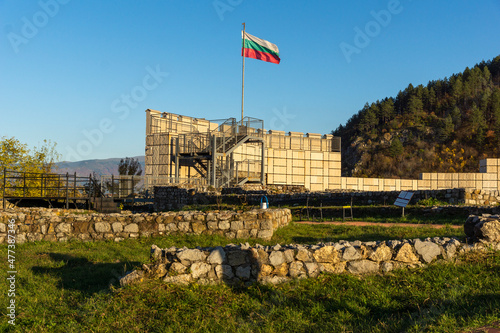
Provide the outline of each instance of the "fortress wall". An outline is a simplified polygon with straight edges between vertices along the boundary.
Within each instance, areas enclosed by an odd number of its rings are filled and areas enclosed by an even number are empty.
[[[271,130],[262,132],[266,147],[265,158],[266,185],[301,185],[312,191],[335,190],[382,191],[419,190],[432,190],[462,188],[474,190],[496,191],[500,189],[500,159],[491,158],[480,160],[479,173],[422,173],[418,179],[395,179],[373,178],[341,177],[341,153],[332,151],[333,136],[313,133],[291,132]],[[175,165],[172,155],[172,139],[184,134],[194,132],[206,133],[217,128],[218,124],[207,120],[150,110],[146,110],[147,115],[146,142],[146,165],[145,176],[175,177]],[[234,153],[234,159],[242,176],[249,171],[255,176],[260,175],[261,146],[257,143],[241,145]],[[191,167],[183,166],[179,169],[181,178],[193,177],[199,179],[199,174]],[[248,164],[248,160],[257,162]],[[261,130],[248,129],[257,132]]]
[[[341,183],[340,177],[341,161],[340,152],[332,152],[332,145],[333,135],[323,135],[315,133],[289,132],[270,130],[263,133],[266,148],[265,155],[266,184],[285,184],[305,186],[314,191],[318,191],[330,188],[339,188]],[[147,116],[146,143],[146,167],[145,174],[148,176],[175,177],[175,165],[172,153],[174,143],[173,139],[180,135],[197,131],[203,133],[216,129],[218,125],[203,119],[199,119],[151,110],[146,110]],[[261,145],[249,143],[238,147],[233,155],[235,161],[238,166],[238,174],[243,177],[247,174],[260,175],[261,169]],[[195,177],[200,176],[192,167],[182,166],[179,168],[180,178]],[[254,129],[248,129],[251,133]]]
[[[480,173],[422,173],[419,179],[394,179],[372,178],[341,177],[341,185],[340,189],[364,191],[372,191],[427,190],[437,190],[459,188],[470,190],[497,191],[500,189],[500,159],[489,158],[480,161]]]

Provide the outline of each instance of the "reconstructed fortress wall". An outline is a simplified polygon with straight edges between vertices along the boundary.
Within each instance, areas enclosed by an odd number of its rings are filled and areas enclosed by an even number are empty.
[[[419,179],[393,179],[371,178],[342,177],[341,185],[340,189],[344,189],[364,191],[376,191],[425,190],[439,190],[446,189],[463,188],[467,190],[480,190],[493,192],[500,190],[500,159],[493,158],[489,158],[480,161],[479,173],[422,173]]]
[[[431,190],[462,188],[469,190],[500,191],[500,159],[492,158],[481,160],[478,173],[422,173],[418,179],[397,179],[341,177],[341,156],[338,139],[330,135],[323,135],[311,133],[291,132],[255,129],[249,128],[248,130],[259,134],[263,139],[265,147],[264,156],[264,185],[301,185],[312,191],[339,190],[374,191]],[[190,133],[207,133],[217,129],[218,124],[207,120],[172,114],[148,109],[146,113],[146,176],[155,177],[175,177],[174,139],[183,140],[183,135]],[[238,174],[253,173],[260,173],[261,168],[260,161],[262,154],[260,143],[250,143],[238,147],[234,154],[235,163],[238,167]],[[194,166],[179,166],[179,178],[189,178],[192,183],[204,181]]]
[[[341,162],[340,151],[334,151],[333,135],[324,135],[312,133],[288,132],[271,130],[247,129],[248,130],[258,132],[265,142],[264,162],[265,184],[278,184],[301,185],[313,191],[323,190],[329,188],[340,188]],[[193,133],[205,134],[218,128],[218,124],[207,120],[161,112],[147,109],[146,114],[146,176],[159,177],[175,177],[175,144],[174,139],[179,138],[181,146],[183,144],[184,134]],[[238,147],[234,153],[234,159],[238,167],[238,173],[243,175],[247,172],[254,173],[260,172],[261,146],[257,143],[250,143]],[[179,172],[180,178],[200,179],[200,175],[193,166],[180,165]]]

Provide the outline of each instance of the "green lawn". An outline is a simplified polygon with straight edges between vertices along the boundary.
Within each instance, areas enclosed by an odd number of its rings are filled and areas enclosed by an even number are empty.
[[[300,280],[274,287],[258,285],[243,289],[226,286],[202,286],[195,284],[184,286],[167,285],[159,281],[148,281],[123,288],[117,287],[117,276],[148,261],[150,245],[186,247],[223,245],[254,240],[232,240],[217,236],[170,236],[123,241],[118,243],[108,241],[56,243],[41,242],[16,245],[16,270],[17,316],[15,329],[5,320],[7,298],[2,300],[0,330],[22,332],[337,332],[456,332],[498,321],[500,317],[500,253],[469,256],[460,264],[434,264],[426,268],[398,271],[385,275],[358,277],[345,274],[337,275],[322,275],[317,279]],[[271,241],[260,244],[315,243],[320,241],[353,240],[371,240],[449,236],[463,237],[463,231],[454,229],[360,227],[293,224],[278,231]],[[0,269],[4,282],[7,269],[7,247],[3,244],[0,248]]]

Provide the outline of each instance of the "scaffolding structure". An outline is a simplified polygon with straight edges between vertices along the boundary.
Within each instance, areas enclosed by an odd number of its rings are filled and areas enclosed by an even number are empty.
[[[238,121],[234,118],[206,121],[191,118],[192,124],[182,120],[182,116],[163,113],[161,114],[154,114],[149,118],[147,133],[154,146],[155,142],[158,147],[156,151],[149,155],[153,166],[162,170],[152,170],[152,174],[168,175],[175,179],[173,183],[180,183],[181,179],[181,167],[187,167],[187,178],[199,178],[202,182],[217,188],[239,185],[249,182],[265,183],[265,155],[264,124],[263,120],[249,117],[245,117],[242,121]],[[258,159],[247,159],[240,161],[234,158],[235,150],[244,145],[260,145],[260,155]],[[196,171],[192,175],[191,170]]]

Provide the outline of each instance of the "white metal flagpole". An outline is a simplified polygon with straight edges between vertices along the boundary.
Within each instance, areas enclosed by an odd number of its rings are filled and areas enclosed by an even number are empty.
[[[245,67],[245,58],[244,54],[245,32],[245,23],[242,23],[243,27],[242,42],[242,92],[241,111],[241,120],[243,126],[244,110],[244,87]]]

